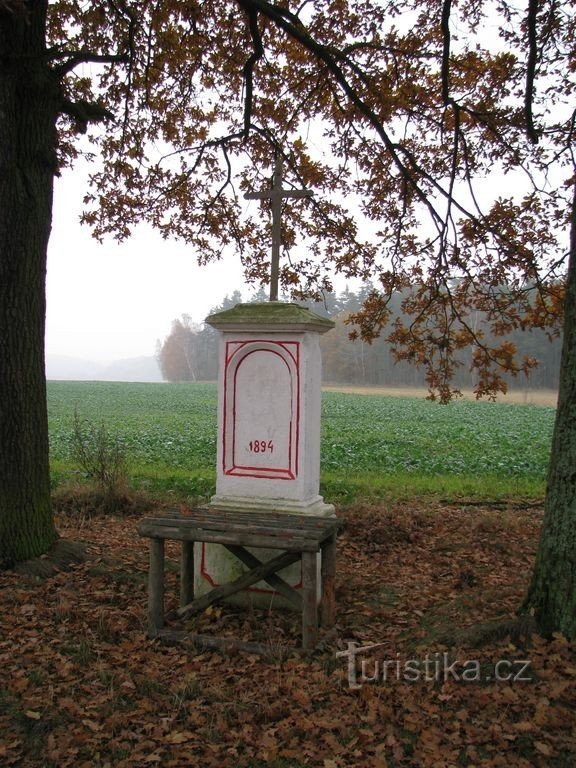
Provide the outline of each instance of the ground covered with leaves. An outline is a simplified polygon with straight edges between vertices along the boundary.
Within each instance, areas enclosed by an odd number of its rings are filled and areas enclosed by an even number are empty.
[[[0,573],[0,766],[59,768],[238,766],[242,768],[361,767],[537,766],[567,768],[576,764],[576,648],[559,635],[548,642],[514,619],[530,576],[541,520],[541,508],[527,504],[496,506],[421,500],[356,506],[338,511],[348,524],[339,541],[337,630],[312,657],[280,652],[282,647],[298,647],[300,622],[294,614],[215,607],[188,623],[197,632],[258,640],[270,646],[266,656],[240,652],[230,654],[160,644],[145,637],[147,545],[136,533],[138,517],[60,515],[57,525],[64,540],[86,542],[86,560],[53,572],[20,571]],[[169,545],[167,608],[175,605],[178,549]]]

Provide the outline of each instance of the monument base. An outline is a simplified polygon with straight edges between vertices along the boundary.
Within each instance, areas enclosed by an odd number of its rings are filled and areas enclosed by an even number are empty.
[[[216,495],[211,498],[210,509],[224,512],[229,511],[264,512],[325,517],[335,516],[335,509],[333,505],[325,503],[322,496],[316,496],[306,500],[295,500],[246,497],[229,497]],[[194,553],[195,561],[198,565],[195,575],[195,595],[200,596],[218,585],[230,582],[241,576],[248,569],[220,544],[195,544]],[[268,609],[277,608],[296,610],[293,604],[276,592],[266,582],[259,582],[252,587],[235,594],[227,600],[230,604]],[[298,590],[302,586],[301,565],[298,561],[277,574],[294,588]],[[248,549],[261,560],[269,560],[280,554],[280,550]],[[320,554],[317,558],[318,601],[321,593]]]
[[[335,507],[331,504],[325,503],[323,497],[319,495],[303,500],[294,500],[282,498],[261,498],[253,496],[249,497],[217,495],[212,496],[209,504],[210,508],[223,511],[247,511],[279,513],[327,517],[335,515]]]

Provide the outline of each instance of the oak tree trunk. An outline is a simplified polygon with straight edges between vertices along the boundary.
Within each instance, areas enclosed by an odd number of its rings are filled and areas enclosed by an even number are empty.
[[[0,567],[41,554],[51,547],[56,537],[50,503],[48,432],[44,354],[46,256],[51,224],[59,86],[45,59],[45,17],[47,2],[29,1],[25,6],[25,13],[17,7],[10,11],[0,9]]]
[[[561,362],[559,394],[548,479],[543,526],[532,580],[525,606],[534,610],[536,620],[543,633],[548,634],[557,631],[570,638],[576,638],[576,192],[575,188],[571,220],[571,238],[566,290],[563,346]]]

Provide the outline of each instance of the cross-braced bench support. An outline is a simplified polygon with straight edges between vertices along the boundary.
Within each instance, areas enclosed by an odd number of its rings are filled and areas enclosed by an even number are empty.
[[[178,540],[182,542],[180,577],[180,607],[177,611],[178,616],[185,617],[205,609],[213,603],[226,598],[263,580],[302,612],[302,648],[313,649],[318,641],[319,625],[329,627],[335,624],[335,611],[336,536],[343,523],[339,519],[278,514],[212,511],[208,509],[200,509],[187,516],[162,517],[145,519],[138,527],[140,535],[150,538],[150,560],[148,590],[148,627],[150,636],[160,636],[164,625],[164,540]],[[211,591],[199,597],[194,598],[194,542],[222,544],[249,569],[232,582],[214,587]],[[278,575],[279,571],[298,560],[302,563],[302,590],[296,590]],[[264,562],[245,547],[271,549],[279,552],[269,560]],[[317,562],[318,552],[321,557],[321,581],[320,604],[318,603]]]

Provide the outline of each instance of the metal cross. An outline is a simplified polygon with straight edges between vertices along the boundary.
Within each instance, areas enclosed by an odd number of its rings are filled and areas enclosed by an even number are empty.
[[[277,155],[274,170],[272,187],[265,191],[245,193],[244,198],[249,200],[256,199],[270,199],[272,211],[272,244],[271,263],[270,292],[269,301],[278,301],[279,266],[280,249],[282,241],[281,216],[282,200],[286,198],[301,198],[313,196],[312,190],[290,190],[282,188],[282,166],[281,159]]]

